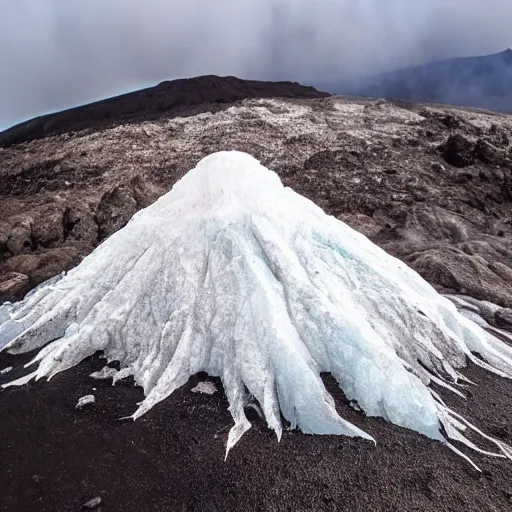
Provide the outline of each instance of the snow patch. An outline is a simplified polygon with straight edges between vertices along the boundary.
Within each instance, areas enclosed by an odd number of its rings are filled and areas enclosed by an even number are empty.
[[[92,509],[96,508],[100,505],[102,501],[101,497],[98,496],[88,501],[82,505],[82,508],[85,509]]]
[[[98,371],[91,373],[90,376],[91,378],[100,379],[116,378],[119,372],[119,371],[114,368],[113,368],[106,366],[105,367]]]
[[[78,400],[78,401],[75,407],[76,409],[80,409],[85,406],[91,404],[95,403],[95,396],[93,395],[87,395],[82,397]]]
[[[217,392],[217,389],[214,383],[210,381],[201,381],[195,387],[191,389],[192,392],[205,394],[212,395]]]

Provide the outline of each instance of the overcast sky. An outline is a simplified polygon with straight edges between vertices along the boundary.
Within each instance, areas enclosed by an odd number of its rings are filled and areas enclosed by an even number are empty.
[[[512,0],[0,0],[0,129],[42,113],[53,111],[154,84],[162,80],[206,74],[235,75],[246,78],[298,80],[304,82],[321,82],[376,72],[447,57],[493,53],[512,46]]]

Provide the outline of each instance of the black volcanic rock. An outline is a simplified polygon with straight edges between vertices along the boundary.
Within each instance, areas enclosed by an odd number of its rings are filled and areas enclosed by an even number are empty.
[[[182,115],[182,109],[209,103],[227,104],[244,99],[277,97],[290,98],[322,98],[330,95],[318,91],[312,87],[301,85],[295,82],[271,82],[244,80],[234,77],[220,77],[211,75],[163,82],[156,86],[55,113],[38,117],[19,124],[0,133],[0,148],[48,136],[88,129],[97,129],[122,122],[135,122],[145,119],[156,119],[163,116]]]
[[[436,62],[369,77],[356,84],[324,84],[325,89],[334,92],[381,98],[421,101],[481,108],[508,113],[512,113],[512,50],[509,49],[503,52],[486,56],[453,59]]]
[[[471,165],[474,161],[474,153],[475,147],[473,143],[465,137],[460,134],[449,135],[448,140],[440,147],[444,160],[452,166],[462,168]]]

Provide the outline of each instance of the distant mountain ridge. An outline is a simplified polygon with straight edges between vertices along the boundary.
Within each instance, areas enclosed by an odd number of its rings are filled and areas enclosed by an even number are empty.
[[[435,62],[368,77],[355,83],[339,83],[323,84],[324,89],[334,93],[352,94],[358,96],[381,97],[389,99],[398,99],[429,102],[474,107],[498,111],[512,114],[512,50],[508,49],[502,52],[490,55],[475,57],[457,58]]]
[[[49,136],[87,129],[95,129],[119,123],[134,122],[168,116],[179,115],[193,107],[208,103],[227,104],[244,99],[277,97],[290,98],[322,98],[330,95],[318,91],[310,86],[303,86],[296,82],[271,82],[241,79],[233,76],[222,77],[209,75],[192,78],[164,81],[156,86],[105,99],[92,103],[37,117],[14,126],[0,133],[0,148]]]

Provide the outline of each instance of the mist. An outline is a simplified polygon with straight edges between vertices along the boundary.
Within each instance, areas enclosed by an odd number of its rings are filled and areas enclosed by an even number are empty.
[[[512,45],[510,26],[512,7],[510,0],[367,0],[231,0],[150,0],[143,2],[132,0],[89,0],[85,3],[66,0],[0,0],[0,70],[0,130],[34,116],[155,84],[163,80],[207,74],[227,75],[266,80],[295,80],[304,83],[321,83],[348,79],[445,58],[498,52]]]

